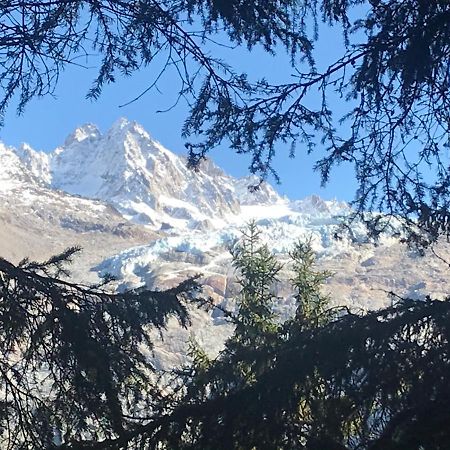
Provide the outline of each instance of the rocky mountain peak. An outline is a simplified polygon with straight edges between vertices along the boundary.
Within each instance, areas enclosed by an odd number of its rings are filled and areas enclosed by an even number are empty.
[[[180,230],[216,230],[236,221],[236,217],[241,215],[259,218],[268,212],[266,207],[270,206],[270,216],[294,210],[309,213],[331,214],[340,209],[340,205],[325,202],[317,196],[297,203],[281,197],[268,183],[261,183],[255,175],[236,179],[226,174],[210,160],[203,161],[197,172],[187,168],[185,158],[171,152],[158,142],[138,123],[121,117],[103,135],[94,124],[86,124],[74,130],[60,147],[51,153],[38,152],[25,144],[15,151],[20,166],[43,185],[74,195],[105,202],[118,210],[126,220],[158,230],[162,229],[170,233]],[[254,191],[251,186],[260,186]]]
[[[113,135],[130,133],[140,135],[150,140],[150,135],[144,128],[142,125],[135,121],[132,121],[124,117],[121,117],[114,122],[108,132],[109,134]]]
[[[18,156],[13,150],[2,143],[0,143],[0,161],[2,168],[0,172],[0,181],[1,185],[0,189],[5,190],[7,185],[14,182],[14,181],[18,182],[23,176],[24,172],[24,166],[20,160]]]
[[[50,184],[51,180],[49,155],[43,152],[36,151],[28,143],[22,143],[18,148],[13,150],[20,160],[20,163],[24,165],[29,172],[35,177],[37,182],[46,185]]]
[[[239,200],[242,205],[249,205],[257,203],[260,204],[275,204],[288,200],[282,198],[274,189],[271,185],[265,182],[261,182],[257,176],[253,175],[248,175],[250,176],[243,177],[236,180],[235,185],[236,194]]]
[[[239,237],[249,220],[255,220],[261,232],[261,238],[284,264],[283,279],[289,279],[291,267],[287,256],[296,240],[310,241],[318,257],[318,267],[334,273],[325,288],[336,305],[347,304],[354,308],[369,309],[381,306],[390,300],[379,292],[391,291],[422,299],[425,293],[440,295],[448,268],[444,263],[439,271],[437,259],[419,260],[405,250],[394,235],[384,234],[376,247],[367,242],[363,223],[351,222],[352,233],[338,240],[334,239],[345,215],[352,211],[345,203],[313,196],[295,201],[282,197],[268,184],[262,183],[254,193],[247,187],[259,184],[257,177],[234,178],[226,174],[210,160],[203,161],[197,173],[187,169],[185,159],[171,152],[150,136],[139,123],[120,119],[103,135],[95,125],[88,124],[78,128],[52,153],[38,152],[25,143],[16,149],[0,143],[0,255],[19,260],[27,255],[40,260],[78,243],[86,249],[75,262],[75,271],[83,281],[96,282],[96,272],[114,274],[120,287],[148,286],[162,288],[172,286],[194,274],[201,273],[205,294],[223,307],[233,310],[238,289],[228,250]],[[164,342],[155,347],[154,353],[159,366],[170,368],[171,362],[182,360],[191,333],[213,353],[219,351],[231,328],[218,309],[211,313],[194,308],[192,329],[185,330],[174,324],[170,325]],[[276,285],[278,295],[287,301],[275,305],[277,314],[283,317],[291,313],[296,304],[286,285],[281,282]],[[446,259],[450,259],[448,245],[438,250]],[[426,282],[418,283],[425,272]]]
[[[210,160],[197,173],[187,169],[185,159],[169,151],[151,137],[139,123],[121,118],[103,135],[94,124],[87,124],[77,128],[66,139],[64,144],[51,153],[39,152],[26,145],[14,150],[19,165],[23,166],[41,183],[49,187],[87,198],[101,200],[110,204],[120,211],[125,219],[149,226],[156,230],[163,226],[167,228],[210,228],[215,220],[239,213],[239,199],[235,194],[234,179],[228,176]]]
[[[75,129],[66,139],[64,143],[64,147],[68,147],[74,144],[83,142],[84,140],[94,141],[100,138],[101,136],[100,130],[98,129],[96,125],[88,123],[81,126]],[[61,151],[62,149],[58,150]]]

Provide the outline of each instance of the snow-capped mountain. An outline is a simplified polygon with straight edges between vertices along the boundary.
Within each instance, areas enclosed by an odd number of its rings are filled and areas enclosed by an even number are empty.
[[[184,159],[166,149],[152,138],[139,124],[120,118],[103,136],[95,125],[88,124],[76,129],[66,140],[64,144],[49,154],[34,151],[27,145],[15,151],[29,170],[46,185],[75,195],[104,201],[116,207],[126,219],[141,224],[148,225],[153,229],[166,228],[188,229],[213,228],[221,225],[226,216],[240,214],[240,203],[248,203],[247,187],[249,180],[236,180],[228,176],[210,161],[205,161],[198,171],[189,170]],[[282,200],[270,186],[263,186],[257,195],[260,202],[277,202]]]
[[[384,235],[377,246],[365,242],[365,229],[361,224],[352,223],[352,236],[335,239],[336,231],[350,210],[347,204],[337,201],[326,201],[315,195],[302,200],[292,200],[282,197],[267,183],[254,193],[249,188],[258,181],[251,177],[236,179],[226,174],[209,159],[196,172],[187,169],[185,159],[173,153],[157,142],[137,123],[121,118],[103,135],[95,125],[85,125],[76,129],[61,146],[50,152],[40,152],[25,144],[16,149],[0,143],[0,255],[17,260],[26,256],[42,259],[71,245],[80,244],[86,249],[74,270],[83,280],[107,272],[115,275],[121,288],[145,284],[160,288],[172,285],[193,274],[202,273],[206,292],[218,303],[232,308],[238,290],[228,250],[250,219],[256,221],[268,246],[284,261],[288,273],[287,255],[296,239],[310,239],[318,256],[318,265],[335,273],[325,288],[332,293],[332,302],[365,309],[380,307],[388,301],[387,290],[420,297],[426,294],[442,294],[447,277],[445,264],[433,257],[419,258],[400,245],[394,236]],[[175,324],[169,328],[168,339],[155,350],[162,365],[170,365],[182,357],[189,334],[193,333],[213,351],[217,351],[230,329],[217,311],[211,314],[195,310],[193,314],[193,327],[188,331],[182,330]],[[279,283],[277,289],[287,301],[276,306],[281,315],[288,314],[292,307],[287,283]],[[445,257],[450,253],[448,246],[443,246],[441,255]]]
[[[23,145],[18,150],[0,143],[0,256],[16,261],[29,257],[43,260],[69,246],[80,245],[84,248],[84,264],[94,264],[106,257],[132,245],[146,242],[156,236],[154,232],[139,227],[128,221],[111,205],[105,202],[73,195],[53,188],[49,185],[48,154],[33,151],[29,146]]]

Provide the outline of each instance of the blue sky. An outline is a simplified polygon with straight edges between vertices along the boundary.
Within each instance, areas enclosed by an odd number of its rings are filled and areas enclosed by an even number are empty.
[[[156,66],[151,66],[127,78],[119,78],[116,83],[106,87],[97,101],[86,100],[85,96],[96,74],[95,58],[83,62],[92,67],[87,69],[70,67],[62,75],[54,97],[33,100],[26,108],[24,113],[18,117],[12,104],[7,113],[4,126],[0,131],[0,139],[7,144],[16,146],[25,141],[35,149],[50,151],[64,142],[66,136],[78,126],[88,122],[96,124],[104,132],[120,117],[126,117],[142,124],[151,135],[172,151],[181,154],[185,154],[184,141],[181,136],[181,128],[188,109],[182,102],[166,113],[157,113],[171,106],[176,98],[176,76],[169,72],[158,83],[158,90],[153,90],[136,102],[122,108],[118,106],[131,100],[151,84],[157,74]],[[306,155],[305,149],[298,145],[295,159],[288,158],[289,144],[286,148],[280,147],[274,165],[281,179],[281,184],[276,187],[279,192],[295,200],[315,193],[327,199],[352,200],[356,186],[352,167],[341,167],[334,171],[330,182],[325,188],[321,188],[319,174],[313,171],[314,160],[322,154],[320,148],[312,155]],[[288,81],[293,71],[286,55],[267,56],[261,49],[256,49],[249,54],[245,49],[220,49],[228,63],[256,78],[264,77],[272,81]],[[342,38],[338,29],[326,29],[321,35],[321,41],[316,45],[318,64],[324,66],[342,53]],[[249,158],[229,151],[225,144],[210,154],[211,158],[227,172],[235,176],[247,175]],[[340,102],[337,98],[330,106],[339,113],[341,107]]]

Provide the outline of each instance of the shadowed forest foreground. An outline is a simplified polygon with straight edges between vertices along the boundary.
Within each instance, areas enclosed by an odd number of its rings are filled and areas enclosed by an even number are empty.
[[[292,285],[296,292],[297,310],[295,316],[281,323],[271,310],[275,297],[271,289],[282,267],[259,240],[259,230],[251,223],[241,239],[231,250],[240,285],[238,313],[222,312],[235,326],[235,332],[215,359],[208,356],[193,339],[190,345],[190,363],[169,373],[159,373],[153,366],[148,351],[152,344],[148,333],[155,328],[162,332],[169,317],[176,317],[183,327],[189,326],[189,309],[214,307],[209,299],[202,297],[200,285],[194,277],[172,289],[164,291],[135,290],[122,293],[111,293],[106,286],[84,286],[71,283],[64,277],[67,263],[78,249],[73,249],[42,264],[25,261],[17,266],[0,259],[0,345],[4,357],[0,364],[2,449],[60,448],[65,449],[309,449],[448,449],[450,414],[447,406],[450,398],[449,377],[450,301],[394,299],[391,307],[361,315],[342,308],[328,308],[328,297],[321,294],[320,286],[330,274],[314,271],[314,255],[308,243],[297,243],[291,253]]]

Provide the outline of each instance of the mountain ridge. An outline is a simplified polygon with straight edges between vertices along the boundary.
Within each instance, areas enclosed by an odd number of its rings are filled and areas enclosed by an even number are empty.
[[[205,161],[198,171],[189,170],[183,158],[169,151],[151,137],[139,124],[120,118],[103,136],[95,125],[89,124],[79,127],[69,135],[64,144],[50,153],[38,152],[25,145],[15,151],[25,166],[43,184],[70,194],[104,201],[116,207],[126,219],[158,229],[163,225],[197,229],[216,219],[223,219],[228,215],[239,214],[240,203],[252,203],[245,187],[252,182],[247,178],[238,180],[226,174],[210,160]],[[277,202],[282,200],[271,186],[264,184],[257,194],[258,202]]]
[[[282,197],[268,184],[262,184],[259,191],[252,193],[246,187],[256,183],[252,177],[237,179],[226,174],[209,159],[195,173],[187,168],[185,159],[171,152],[154,139],[137,123],[121,118],[103,135],[95,125],[87,124],[74,130],[62,145],[49,154],[37,151],[26,143],[15,149],[0,142],[0,256],[17,260],[27,256],[42,260],[77,243],[85,248],[72,268],[77,280],[94,281],[107,271],[117,277],[117,286],[122,289],[145,285],[156,288],[169,287],[196,273],[201,273],[205,294],[224,307],[233,308],[238,289],[228,250],[249,220],[256,220],[263,240],[285,265],[284,278],[289,278],[288,254],[295,240],[310,240],[318,257],[317,266],[335,273],[323,288],[330,293],[333,304],[347,304],[353,308],[374,309],[389,303],[388,291],[420,298],[427,294],[441,295],[447,267],[432,256],[418,258],[389,234],[383,235],[377,246],[367,243],[364,224],[352,222],[352,235],[337,240],[333,237],[350,210],[345,202],[323,200],[318,195],[295,201]],[[192,311],[194,324],[189,331],[180,329],[176,323],[169,325],[167,340],[154,348],[161,367],[169,367],[183,359],[190,333],[194,333],[200,342],[216,353],[231,329],[219,312]],[[287,315],[292,308],[292,293],[287,290],[287,284],[280,281],[275,288],[284,301],[274,306],[281,315]],[[450,259],[449,245],[441,247],[443,257]]]

